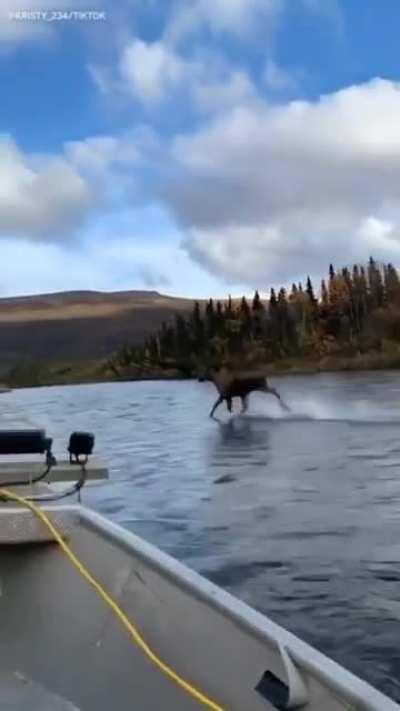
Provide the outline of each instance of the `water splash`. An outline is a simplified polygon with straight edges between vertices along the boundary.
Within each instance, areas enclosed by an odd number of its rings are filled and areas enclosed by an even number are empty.
[[[400,403],[391,403],[379,405],[376,401],[362,400],[324,400],[314,395],[306,397],[289,397],[285,400],[290,408],[290,412],[284,411],[278,404],[254,399],[249,417],[261,417],[274,420],[293,421],[305,421],[303,420],[334,422],[375,423],[400,423]]]

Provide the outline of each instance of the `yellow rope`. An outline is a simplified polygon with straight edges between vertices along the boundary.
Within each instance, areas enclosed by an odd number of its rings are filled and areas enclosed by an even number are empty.
[[[93,576],[68,546],[57,529],[44,511],[32,502],[10,490],[1,488],[0,496],[17,502],[29,508],[45,525],[49,529],[57,543],[84,579],[91,585],[119,619],[130,634],[136,644],[143,652],[162,672],[190,695],[206,707],[215,711],[224,711],[223,707],[209,698],[184,679],[167,664],[160,659],[154,651],[150,648],[134,625],[111,596]]]

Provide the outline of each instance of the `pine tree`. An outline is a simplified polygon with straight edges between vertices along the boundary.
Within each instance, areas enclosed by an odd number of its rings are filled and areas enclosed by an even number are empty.
[[[289,330],[288,319],[289,321],[288,312],[288,306],[286,298],[286,290],[283,288],[281,288],[278,295],[277,309],[278,313],[279,321],[279,337],[282,347],[288,346],[288,336]]]
[[[265,310],[258,291],[256,290],[253,300],[252,307],[252,333],[254,339],[260,340],[263,336],[263,328],[264,314]]]
[[[363,288],[362,281],[359,269],[357,264],[353,266],[352,276],[353,294],[354,312],[355,328],[357,333],[360,333],[361,331],[364,319],[364,306],[365,298],[363,292]]]
[[[190,356],[190,340],[186,320],[180,313],[175,316],[175,354],[178,359],[184,359]]]
[[[197,300],[194,304],[193,311],[191,317],[191,333],[194,349],[200,352],[203,350],[205,343],[205,330],[204,325],[201,314],[200,305]]]
[[[279,292],[278,297],[278,304],[282,307],[287,307],[286,295],[286,291],[284,287],[282,287]]]
[[[383,306],[385,298],[384,291],[383,281],[381,272],[374,259],[370,257],[368,268],[368,275],[370,296],[371,308],[379,308]]]
[[[248,316],[250,313],[250,309],[246,299],[244,295],[241,300],[240,307],[240,313],[243,315]]]
[[[216,308],[215,318],[216,330],[217,335],[222,336],[224,332],[225,319],[223,307],[220,301],[217,301]]]
[[[241,301],[239,310],[241,323],[241,332],[242,336],[245,340],[251,338],[252,328],[252,317],[250,308],[245,297],[243,296]]]
[[[352,277],[348,268],[344,267],[342,270],[343,290],[344,298],[343,311],[349,320],[352,336],[357,330],[358,332],[357,321],[358,321],[356,311],[354,287]]]
[[[271,308],[274,309],[277,305],[277,300],[275,292],[276,291],[272,288],[271,287],[270,293],[270,297],[269,304],[271,310]]]
[[[361,292],[364,299],[367,300],[368,296],[368,286],[366,274],[365,269],[362,265],[360,268],[360,292]]]
[[[175,337],[174,328],[169,324],[163,321],[159,334],[160,359],[166,359],[172,357],[174,352],[175,342]]]
[[[325,281],[326,280],[322,279],[321,284],[321,299],[322,305],[325,309],[326,308],[328,307],[329,299]]]
[[[280,330],[278,308],[278,300],[274,288],[270,288],[270,296],[268,306],[268,318],[266,332],[267,330],[267,340],[269,344],[270,354],[273,358],[277,357],[280,350],[279,345]]]
[[[396,270],[390,262],[386,267],[385,274],[385,289],[387,301],[390,303],[400,303],[400,282],[398,274]]]
[[[158,338],[153,336],[148,339],[147,346],[148,358],[152,364],[158,364],[160,355],[159,349]]]
[[[345,282],[347,286],[349,292],[351,295],[353,288],[353,283],[351,275],[349,269],[345,266],[342,270],[342,275]]]
[[[234,316],[233,304],[232,303],[231,295],[229,295],[227,304],[225,304],[225,318],[230,319],[232,319]]]
[[[214,307],[213,300],[210,298],[206,306],[205,313],[205,326],[206,332],[208,339],[212,339],[216,333],[216,316],[214,311]]]
[[[309,276],[308,277],[307,279],[306,292],[313,307],[317,302],[317,301],[315,297],[313,288],[311,280]]]
[[[253,300],[252,304],[252,308],[254,312],[261,311],[264,309],[258,290],[256,290]]]

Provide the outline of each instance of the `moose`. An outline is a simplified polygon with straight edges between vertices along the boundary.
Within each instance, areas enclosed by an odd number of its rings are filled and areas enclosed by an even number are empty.
[[[283,401],[277,390],[269,386],[265,374],[246,372],[232,372],[226,369],[222,369],[218,371],[211,370],[204,379],[211,380],[217,388],[219,395],[212,408],[209,417],[213,417],[216,410],[221,403],[225,400],[227,405],[228,411],[232,413],[232,399],[238,396],[241,400],[241,413],[244,414],[248,408],[248,401],[250,393],[258,391],[275,396],[279,401],[282,408],[289,412],[289,408]]]

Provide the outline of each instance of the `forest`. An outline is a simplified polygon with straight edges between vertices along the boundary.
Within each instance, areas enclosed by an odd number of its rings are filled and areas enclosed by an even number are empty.
[[[271,288],[263,300],[257,290],[253,298],[229,299],[221,301],[194,302],[192,311],[186,315],[179,313],[172,320],[163,323],[159,331],[149,335],[141,346],[124,346],[109,360],[108,367],[117,376],[129,370],[132,376],[177,372],[183,377],[196,377],[210,367],[250,367],[269,366],[271,370],[350,369],[400,366],[400,278],[393,264],[379,264],[371,257],[366,265],[356,265],[338,270],[331,264],[327,278],[322,280],[317,293],[309,276],[304,283],[293,284],[290,290]]]

